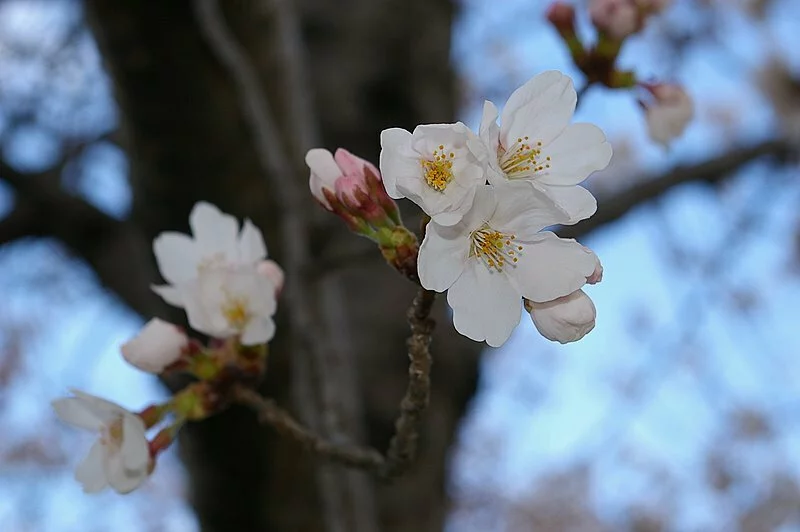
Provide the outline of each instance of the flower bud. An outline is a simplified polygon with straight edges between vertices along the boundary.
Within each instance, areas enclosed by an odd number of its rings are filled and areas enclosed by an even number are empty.
[[[556,1],[551,4],[547,9],[546,16],[548,20],[562,35],[567,34],[574,34],[575,30],[575,10],[573,6],[564,2]]]
[[[674,84],[641,84],[645,89],[649,91],[653,98],[650,103],[640,102],[645,111],[649,136],[655,141],[666,146],[675,138],[681,135],[693,117],[694,113],[694,107],[692,99],[681,86]]]
[[[644,24],[644,19],[636,0],[590,0],[589,7],[590,18],[594,26],[604,34],[617,41],[621,41],[627,37],[641,30]]]
[[[263,260],[258,263],[256,268],[258,273],[268,278],[272,283],[275,288],[275,294],[277,298],[280,294],[284,285],[285,277],[284,271],[282,269],[275,261],[269,260]]]
[[[144,371],[156,374],[161,373],[168,366],[177,361],[188,346],[189,340],[185,333],[175,325],[157,318],[152,318],[143,328],[138,335],[121,346],[122,355],[128,363]]]
[[[593,272],[586,280],[586,284],[596,284],[602,281],[603,275],[603,267],[598,258],[596,258],[596,263],[595,268]]]
[[[547,339],[564,344],[580,340],[595,327],[596,309],[591,299],[581,289],[570,294],[545,303],[537,303],[527,300],[525,302],[525,307],[538,331]]]

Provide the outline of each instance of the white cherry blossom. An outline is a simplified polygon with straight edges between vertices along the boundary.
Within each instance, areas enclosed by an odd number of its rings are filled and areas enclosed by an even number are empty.
[[[485,101],[479,135],[490,151],[488,178],[491,184],[498,186],[509,181],[524,180],[543,191],[570,216],[564,223],[573,223],[589,217],[596,211],[596,200],[589,191],[577,185],[593,172],[605,168],[611,159],[612,150],[603,133],[596,125],[585,123],[570,124],[576,106],[577,96],[570,78],[557,71],[547,71],[536,76],[513,92],[504,106],[498,126],[498,110],[492,102]]]
[[[128,363],[144,371],[156,374],[161,373],[165,368],[179,359],[189,343],[187,335],[175,325],[157,318],[152,318],[135,337],[122,345],[121,350],[123,356]]]
[[[694,106],[693,101],[689,94],[679,85],[666,84],[645,85],[645,88],[653,95],[653,101],[649,103],[642,103],[644,108],[649,136],[655,141],[663,146],[667,147],[671,141],[682,134],[694,116]]]
[[[594,272],[597,262],[595,254],[572,239],[561,239],[551,232],[541,232],[544,227],[564,222],[568,217],[567,213],[557,209],[543,192],[524,183],[509,183],[501,187],[482,186],[478,188],[472,209],[457,225],[446,227],[432,222],[427,225],[426,234],[419,253],[419,274],[421,283],[425,288],[439,292],[448,290],[447,300],[453,311],[454,326],[462,334],[476,341],[485,341],[491,346],[503,345],[521,318],[521,297],[537,302],[546,302],[571,293],[582,287]]]
[[[77,390],[70,390],[75,396],[54,400],[52,404],[58,416],[65,422],[76,427],[98,433],[100,438],[92,446],[88,455],[77,467],[75,477],[83,486],[84,492],[93,493],[101,491],[109,484],[118,493],[128,493],[139,487],[148,476],[151,468],[151,460],[144,422],[135,414],[114,403]]]
[[[176,232],[163,232],[154,240],[153,249],[160,272],[169,284],[151,287],[168,303],[180,307],[185,306],[177,285],[192,281],[201,271],[211,268],[246,265],[255,265],[266,257],[267,251],[261,231],[249,220],[245,220],[240,232],[239,223],[235,217],[223,213],[215,206],[206,202],[198,202],[191,211],[189,221],[192,232],[192,236]]]
[[[486,163],[488,154],[477,136],[461,122],[453,124],[434,124],[417,126],[412,133],[400,128],[385,129],[381,134],[380,168],[387,193],[394,199],[407,198],[415,203],[438,224],[448,226],[458,223],[466,212],[471,208],[476,188],[486,182]]]
[[[277,308],[275,286],[268,276],[258,272],[255,268],[218,268],[204,271],[192,282],[181,285],[180,290],[190,326],[195,330],[216,338],[226,338],[239,335],[242,345],[254,345],[266,343],[275,335],[275,325],[272,318]]]
[[[527,301],[525,305],[537,330],[547,339],[564,344],[580,340],[595,327],[596,309],[591,299],[583,290],[577,290],[572,293],[544,303],[538,303]]]

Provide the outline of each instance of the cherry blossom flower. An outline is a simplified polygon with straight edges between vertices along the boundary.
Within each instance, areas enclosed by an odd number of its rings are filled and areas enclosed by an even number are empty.
[[[128,363],[144,371],[156,374],[161,373],[165,368],[178,360],[188,345],[189,341],[185,333],[175,325],[154,317],[143,328],[136,337],[123,344],[121,348],[122,355]]]
[[[394,199],[406,197],[415,203],[438,224],[448,226],[458,223],[467,211],[471,208],[476,189],[486,182],[485,171],[488,154],[476,135],[462,123],[452,124],[434,124],[417,126],[412,133],[400,128],[392,128],[382,131],[380,165],[387,193]]]
[[[640,102],[645,110],[648,131],[649,135],[653,140],[666,147],[674,139],[681,135],[694,116],[694,107],[692,99],[681,86],[672,84],[646,84],[642,85],[652,94],[654,100],[650,103]]]
[[[85,493],[97,493],[109,485],[120,494],[128,493],[139,487],[148,476],[151,469],[151,459],[144,424],[138,416],[114,403],[76,390],[70,390],[75,396],[55,400],[51,403],[61,420],[76,427],[99,433],[99,440],[95,442],[86,458],[77,467],[75,477],[82,484]]]
[[[577,290],[569,294],[544,303],[537,303],[526,300],[525,305],[537,330],[547,339],[564,344],[580,340],[595,327],[596,309],[591,299],[583,290]]]
[[[255,265],[266,257],[267,252],[261,231],[249,220],[245,220],[243,227],[239,230],[239,223],[235,217],[223,213],[215,206],[206,202],[198,202],[191,211],[189,221],[193,236],[175,232],[163,232],[154,240],[153,249],[159,269],[168,285],[152,286],[153,290],[169,304],[180,307],[185,306],[177,285],[192,281],[202,271],[213,268],[244,265]]]
[[[180,289],[190,326],[195,330],[216,338],[226,338],[239,335],[242,345],[254,345],[266,343],[275,335],[275,325],[272,318],[277,308],[275,286],[270,279],[253,268],[219,268],[204,271],[192,282],[181,285]]]
[[[603,133],[597,126],[586,123],[569,124],[578,99],[570,78],[557,71],[548,71],[534,77],[511,94],[500,116],[501,126],[497,125],[498,111],[493,102],[485,101],[479,135],[494,156],[490,157],[488,177],[491,184],[498,186],[509,181],[524,180],[545,193],[562,209],[570,216],[564,223],[573,223],[591,216],[596,210],[596,200],[589,191],[577,185],[593,172],[605,168],[611,159],[612,150]]]
[[[582,287],[594,272],[597,262],[593,253],[573,240],[560,238],[551,232],[542,232],[542,228],[566,221],[568,214],[556,208],[542,191],[523,183],[510,183],[500,187],[482,186],[477,189],[473,209],[456,225],[447,227],[432,222],[427,225],[426,234],[419,253],[419,274],[422,287],[439,292],[448,290],[447,300],[453,311],[454,326],[462,334],[476,341],[485,341],[491,346],[502,345],[519,322],[521,315],[521,298],[543,303],[569,294]]]

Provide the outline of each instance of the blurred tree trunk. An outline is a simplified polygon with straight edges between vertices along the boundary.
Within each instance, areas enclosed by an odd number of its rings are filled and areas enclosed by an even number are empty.
[[[249,128],[243,118],[233,81],[215,57],[198,28],[190,1],[85,0],[86,13],[115,89],[135,200],[131,217],[149,239],[165,229],[187,230],[187,214],[196,200],[206,199],[241,217],[249,217],[264,229],[271,255],[280,261],[278,233],[279,215],[268,180],[260,168]],[[325,148],[341,146],[376,162],[379,149],[379,132],[386,127],[452,120],[455,112],[455,83],[450,63],[450,33],[454,10],[451,0],[304,0],[300,6],[312,87]],[[181,442],[182,454],[189,471],[191,497],[204,531],[323,531],[314,460],[267,428],[258,427],[251,412],[236,410],[188,429]],[[346,320],[340,321],[338,334],[351,340],[356,358],[365,439],[382,450],[386,447],[406,380],[407,364],[404,341],[408,333],[404,315],[415,290],[375,257],[327,273],[325,283],[345,293]],[[459,420],[474,389],[479,347],[455,335],[440,301],[437,307],[438,330],[433,343],[434,364],[432,402],[420,440],[420,459],[406,476],[388,486],[369,479],[374,489],[380,531],[430,532],[441,530],[446,508],[445,481],[446,458]],[[287,102],[269,2],[223,0],[226,19],[257,68],[273,110],[285,130],[287,117],[281,114]],[[289,361],[293,349],[278,331],[271,353],[271,364],[264,392],[290,406]],[[361,244],[318,208],[324,226],[312,244],[315,256],[328,257]],[[300,160],[297,174],[282,179],[308,179]],[[166,307],[161,315],[183,319]]]

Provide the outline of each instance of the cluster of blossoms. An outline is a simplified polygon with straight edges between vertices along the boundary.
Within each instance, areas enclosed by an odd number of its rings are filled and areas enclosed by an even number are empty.
[[[547,17],[569,49],[574,63],[586,76],[590,83],[599,83],[611,88],[637,88],[644,94],[638,101],[644,110],[648,132],[652,140],[666,147],[674,139],[681,135],[693,117],[694,107],[691,98],[680,85],[671,83],[651,83],[638,81],[632,71],[622,71],[617,68],[616,61],[625,40],[643,30],[648,20],[665,10],[672,0],[589,0],[588,6],[589,16],[598,34],[597,43],[591,47],[585,46],[576,30],[576,9],[570,4],[557,0],[548,8]]]
[[[423,288],[446,293],[456,329],[465,336],[497,347],[505,342],[519,322],[523,302],[538,330],[547,338],[564,343],[578,340],[594,327],[595,307],[581,287],[599,281],[603,270],[595,254],[573,240],[563,239],[542,229],[558,224],[571,224],[593,215],[596,209],[596,199],[579,184],[593,172],[607,167],[613,150],[600,129],[589,123],[570,124],[578,99],[571,80],[559,72],[551,71],[538,75],[513,92],[503,109],[498,126],[498,109],[487,100],[478,135],[461,123],[420,125],[411,132],[396,128],[382,131],[380,166],[386,190],[391,197],[412,199],[430,218],[418,257],[418,275]]]
[[[240,231],[238,220],[210,204],[200,201],[189,215],[193,236],[167,231],[155,239],[153,247],[160,272],[169,284],[152,287],[168,304],[185,309],[191,329],[211,337],[208,347],[190,337],[176,325],[154,318],[145,325],[139,334],[121,347],[123,358],[138,369],[155,374],[183,371],[194,375],[197,381],[176,394],[167,403],[152,405],[135,414],[109,401],[75,390],[72,397],[57,399],[52,404],[62,420],[77,427],[98,433],[99,438],[76,471],[76,477],[87,493],[97,492],[109,485],[120,494],[137,489],[154,469],[156,456],[171,444],[183,422],[205,418],[222,408],[218,392],[234,380],[257,380],[263,371],[267,343],[274,335],[275,327],[272,317],[276,310],[278,296],[283,284],[283,272],[275,262],[266,259],[267,251],[261,232],[247,219]],[[173,420],[148,441],[147,432],[164,422],[169,415]]]

